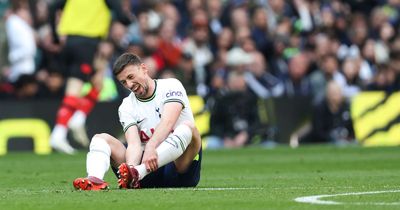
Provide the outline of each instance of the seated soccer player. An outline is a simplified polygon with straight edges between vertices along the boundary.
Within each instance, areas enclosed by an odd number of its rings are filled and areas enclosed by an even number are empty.
[[[185,90],[180,82],[175,79],[165,79],[153,80],[148,74],[148,68],[137,55],[126,53],[118,58],[113,67],[113,73],[123,86],[133,92],[125,98],[119,108],[119,118],[125,133],[127,148],[117,139],[110,135],[104,133],[94,135],[91,141],[86,163],[88,176],[84,178],[78,178],[74,180],[73,184],[76,189],[85,190],[97,190],[108,189],[108,183],[103,180],[105,174],[108,170],[110,164],[118,176],[118,184],[120,188],[175,187],[195,187],[198,183],[200,178],[201,160],[202,155],[200,134],[194,124],[194,119]]]

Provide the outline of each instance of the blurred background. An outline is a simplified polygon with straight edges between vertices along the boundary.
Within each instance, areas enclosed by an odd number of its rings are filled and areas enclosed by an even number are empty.
[[[293,147],[309,144],[321,143],[342,146],[358,145],[369,146],[400,146],[400,27],[400,0],[230,0],[120,0],[122,12],[133,21],[127,25],[118,21],[118,14],[113,14],[107,37],[103,37],[95,56],[102,59],[105,71],[99,102],[88,116],[86,127],[89,137],[96,133],[107,132],[124,140],[122,128],[119,123],[117,109],[122,99],[129,94],[112,76],[111,67],[116,58],[124,52],[132,52],[140,56],[149,67],[153,78],[177,78],[183,83],[190,98],[196,121],[207,149],[235,148],[250,146],[272,148],[281,144]],[[32,150],[39,154],[47,154],[52,152],[48,142],[50,130],[54,125],[56,113],[64,94],[67,71],[62,58],[62,43],[55,41],[50,15],[55,13],[56,23],[63,11],[51,11],[56,0],[0,0],[0,155],[12,150]],[[84,149],[70,136],[71,145]],[[90,84],[86,84],[82,94],[89,92]]]

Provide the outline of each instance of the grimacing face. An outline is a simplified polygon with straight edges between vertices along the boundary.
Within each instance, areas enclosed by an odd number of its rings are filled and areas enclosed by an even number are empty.
[[[116,77],[119,82],[126,88],[134,93],[137,97],[141,98],[145,98],[150,97],[152,93],[149,92],[149,77],[147,74],[147,68],[145,64],[141,64],[139,65],[129,65],[124,68]]]

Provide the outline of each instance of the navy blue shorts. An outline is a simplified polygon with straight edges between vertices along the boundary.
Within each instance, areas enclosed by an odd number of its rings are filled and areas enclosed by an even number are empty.
[[[164,166],[160,168],[156,171],[147,175],[144,179],[140,181],[141,188],[163,188],[186,187],[195,187],[199,183],[200,177],[201,166],[202,156],[202,148],[200,148],[198,155],[192,162],[188,169],[185,173],[177,173],[175,165],[173,161]],[[114,173],[117,171],[114,167],[113,169]]]

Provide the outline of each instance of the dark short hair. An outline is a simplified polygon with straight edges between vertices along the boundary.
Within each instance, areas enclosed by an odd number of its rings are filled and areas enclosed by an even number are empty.
[[[113,66],[113,74],[116,76],[128,66],[131,65],[140,65],[142,62],[139,56],[136,55],[132,53],[125,53],[118,57]]]

